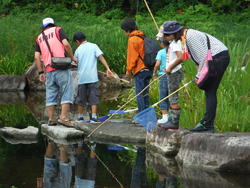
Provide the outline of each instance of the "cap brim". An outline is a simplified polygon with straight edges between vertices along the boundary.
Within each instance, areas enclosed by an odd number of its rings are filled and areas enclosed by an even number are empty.
[[[43,29],[44,28],[48,26],[49,25],[56,25],[53,23],[45,23],[47,24],[42,24]]]
[[[181,27],[174,31],[163,31],[163,34],[173,34],[181,30],[182,28],[183,30],[183,26],[179,26]]]

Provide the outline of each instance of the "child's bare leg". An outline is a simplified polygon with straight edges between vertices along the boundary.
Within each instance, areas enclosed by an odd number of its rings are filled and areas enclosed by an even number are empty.
[[[85,110],[84,106],[78,105],[78,114],[83,114],[84,112],[84,108]]]

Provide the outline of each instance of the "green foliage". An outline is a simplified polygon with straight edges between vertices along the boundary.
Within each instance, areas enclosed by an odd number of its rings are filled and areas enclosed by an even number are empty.
[[[0,0],[0,13],[5,13],[9,11],[11,4],[11,0]]]
[[[32,115],[25,105],[14,105],[16,106],[8,105],[1,105],[0,108],[0,123],[1,127],[8,126],[21,128],[26,127],[30,125],[38,125],[36,121],[33,117]]]
[[[143,0],[82,0],[56,0],[52,1],[48,0],[0,0],[0,10],[4,10],[7,11],[12,10],[17,7],[27,8],[33,12],[44,12],[47,8],[52,6],[57,7],[56,11],[62,11],[63,9],[76,10],[80,10],[86,13],[90,13],[96,15],[100,15],[106,12],[111,11],[115,9],[119,9],[127,13],[134,15],[139,12],[147,12],[147,10]],[[214,11],[226,12],[245,9],[249,4],[249,0],[240,0],[236,1],[230,0],[159,0],[155,1],[151,0],[146,0],[154,13],[163,7],[172,7],[174,11],[185,9],[189,6],[194,6],[202,3],[212,7]]]

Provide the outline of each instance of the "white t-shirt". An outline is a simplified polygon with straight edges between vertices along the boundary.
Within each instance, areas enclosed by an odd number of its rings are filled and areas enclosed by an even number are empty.
[[[182,47],[181,42],[180,40],[176,41],[178,42],[172,41],[170,44],[168,51],[166,64],[166,68],[170,65],[168,64],[174,63],[174,62],[177,58],[176,52],[178,51],[182,52]],[[182,67],[180,63],[179,65],[178,65],[173,69],[172,69],[171,73],[173,73],[181,69]]]

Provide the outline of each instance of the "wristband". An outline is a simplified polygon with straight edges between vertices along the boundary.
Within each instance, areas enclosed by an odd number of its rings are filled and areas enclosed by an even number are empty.
[[[45,72],[43,71],[39,71],[38,74],[39,75],[43,74]]]

